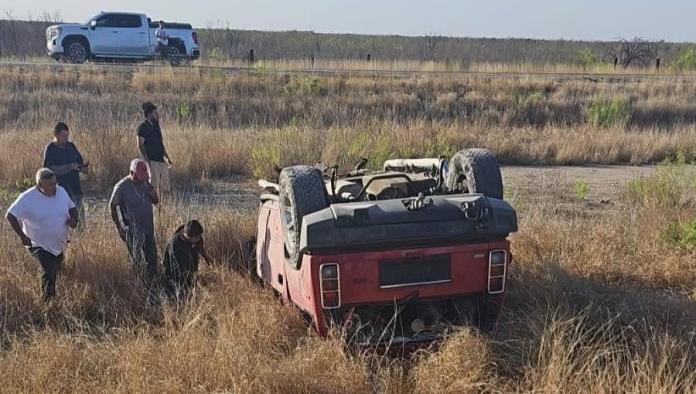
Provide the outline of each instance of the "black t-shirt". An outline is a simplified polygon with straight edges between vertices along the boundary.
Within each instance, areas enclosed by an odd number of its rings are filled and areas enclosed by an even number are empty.
[[[158,123],[151,123],[148,121],[144,121],[139,127],[137,131],[137,135],[144,138],[144,146],[146,155],[149,160],[160,162],[164,162],[164,148],[161,129]]]
[[[64,188],[71,197],[83,195],[80,180],[79,171],[67,169],[66,166],[73,164],[84,165],[83,158],[77,148],[72,142],[67,142],[63,147],[52,141],[46,146],[44,154],[43,166],[54,171],[58,184]]]
[[[183,231],[183,226],[180,226],[166,245],[164,253],[163,262],[166,276],[169,280],[178,281],[188,279],[194,275],[198,270],[199,254],[200,249],[199,244],[193,244],[182,239],[181,235]]]

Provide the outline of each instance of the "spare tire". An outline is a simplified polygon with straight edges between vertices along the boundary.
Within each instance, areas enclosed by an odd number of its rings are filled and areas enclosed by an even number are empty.
[[[446,184],[447,190],[454,192],[481,193],[488,197],[499,199],[503,199],[503,186],[502,177],[499,165],[495,157],[492,152],[486,149],[475,148],[463,150],[455,154],[449,162],[449,167],[446,178]]]
[[[286,257],[288,264],[295,269],[299,269],[302,258],[300,251],[300,239],[302,220],[304,216],[321,210],[329,206],[328,194],[321,174],[316,168],[305,166],[295,166],[286,168],[281,171],[279,179],[281,220],[283,228]]]

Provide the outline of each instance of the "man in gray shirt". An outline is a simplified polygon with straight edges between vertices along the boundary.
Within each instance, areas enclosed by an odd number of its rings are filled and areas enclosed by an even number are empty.
[[[159,200],[157,193],[149,181],[149,175],[147,163],[140,159],[136,159],[131,162],[130,169],[130,175],[119,181],[115,186],[109,203],[112,219],[116,225],[119,236],[126,244],[136,271],[142,272],[146,268],[145,284],[149,287],[155,284],[155,280],[157,276],[157,252],[155,240],[153,212],[153,205],[158,204]]]

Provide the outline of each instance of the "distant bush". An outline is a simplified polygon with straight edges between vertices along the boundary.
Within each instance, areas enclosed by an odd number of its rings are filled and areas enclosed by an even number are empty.
[[[587,122],[592,125],[605,127],[624,126],[628,123],[631,113],[630,102],[624,98],[611,98],[613,99],[595,101],[591,103],[587,111]]]
[[[601,59],[595,53],[592,49],[586,47],[579,50],[577,54],[577,63],[584,67],[589,67],[594,66],[600,63]]]
[[[325,95],[328,91],[326,84],[318,78],[314,77],[301,76],[303,77],[296,77],[291,79],[290,82],[283,87],[283,93],[288,96],[318,95]]]
[[[693,185],[689,183],[689,178],[685,172],[685,167],[680,165],[666,164],[661,164],[656,170],[654,174],[648,177],[641,178],[630,181],[626,187],[626,196],[630,202],[642,206],[662,208],[673,208],[678,207],[681,203],[685,194]]]
[[[219,61],[221,62],[227,60],[227,56],[223,53],[221,49],[217,47],[213,47],[207,54],[208,59],[214,61]]]
[[[578,180],[575,182],[574,189],[577,198],[581,200],[585,200],[586,199],[588,194],[589,194],[589,183],[585,180]]]
[[[696,48],[690,48],[681,53],[675,64],[677,69],[682,70],[692,70],[696,69]]]

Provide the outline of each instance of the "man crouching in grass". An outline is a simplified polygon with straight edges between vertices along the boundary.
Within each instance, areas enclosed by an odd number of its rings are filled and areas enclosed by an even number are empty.
[[[75,229],[78,224],[78,212],[74,203],[64,188],[58,186],[55,174],[47,168],[41,168],[36,174],[36,186],[29,189],[21,194],[8,209],[6,217],[12,228],[20,238],[21,242],[38,262],[43,270],[42,281],[42,291],[44,301],[48,301],[56,296],[56,282],[58,272],[64,260],[63,252],[68,243],[69,227]]]
[[[165,271],[164,284],[167,295],[171,298],[175,299],[186,300],[190,295],[196,284],[196,276],[198,269],[199,254],[210,265],[210,259],[205,251],[203,237],[203,226],[196,220],[191,220],[176,230],[172,238],[167,242],[164,253],[163,263]]]

